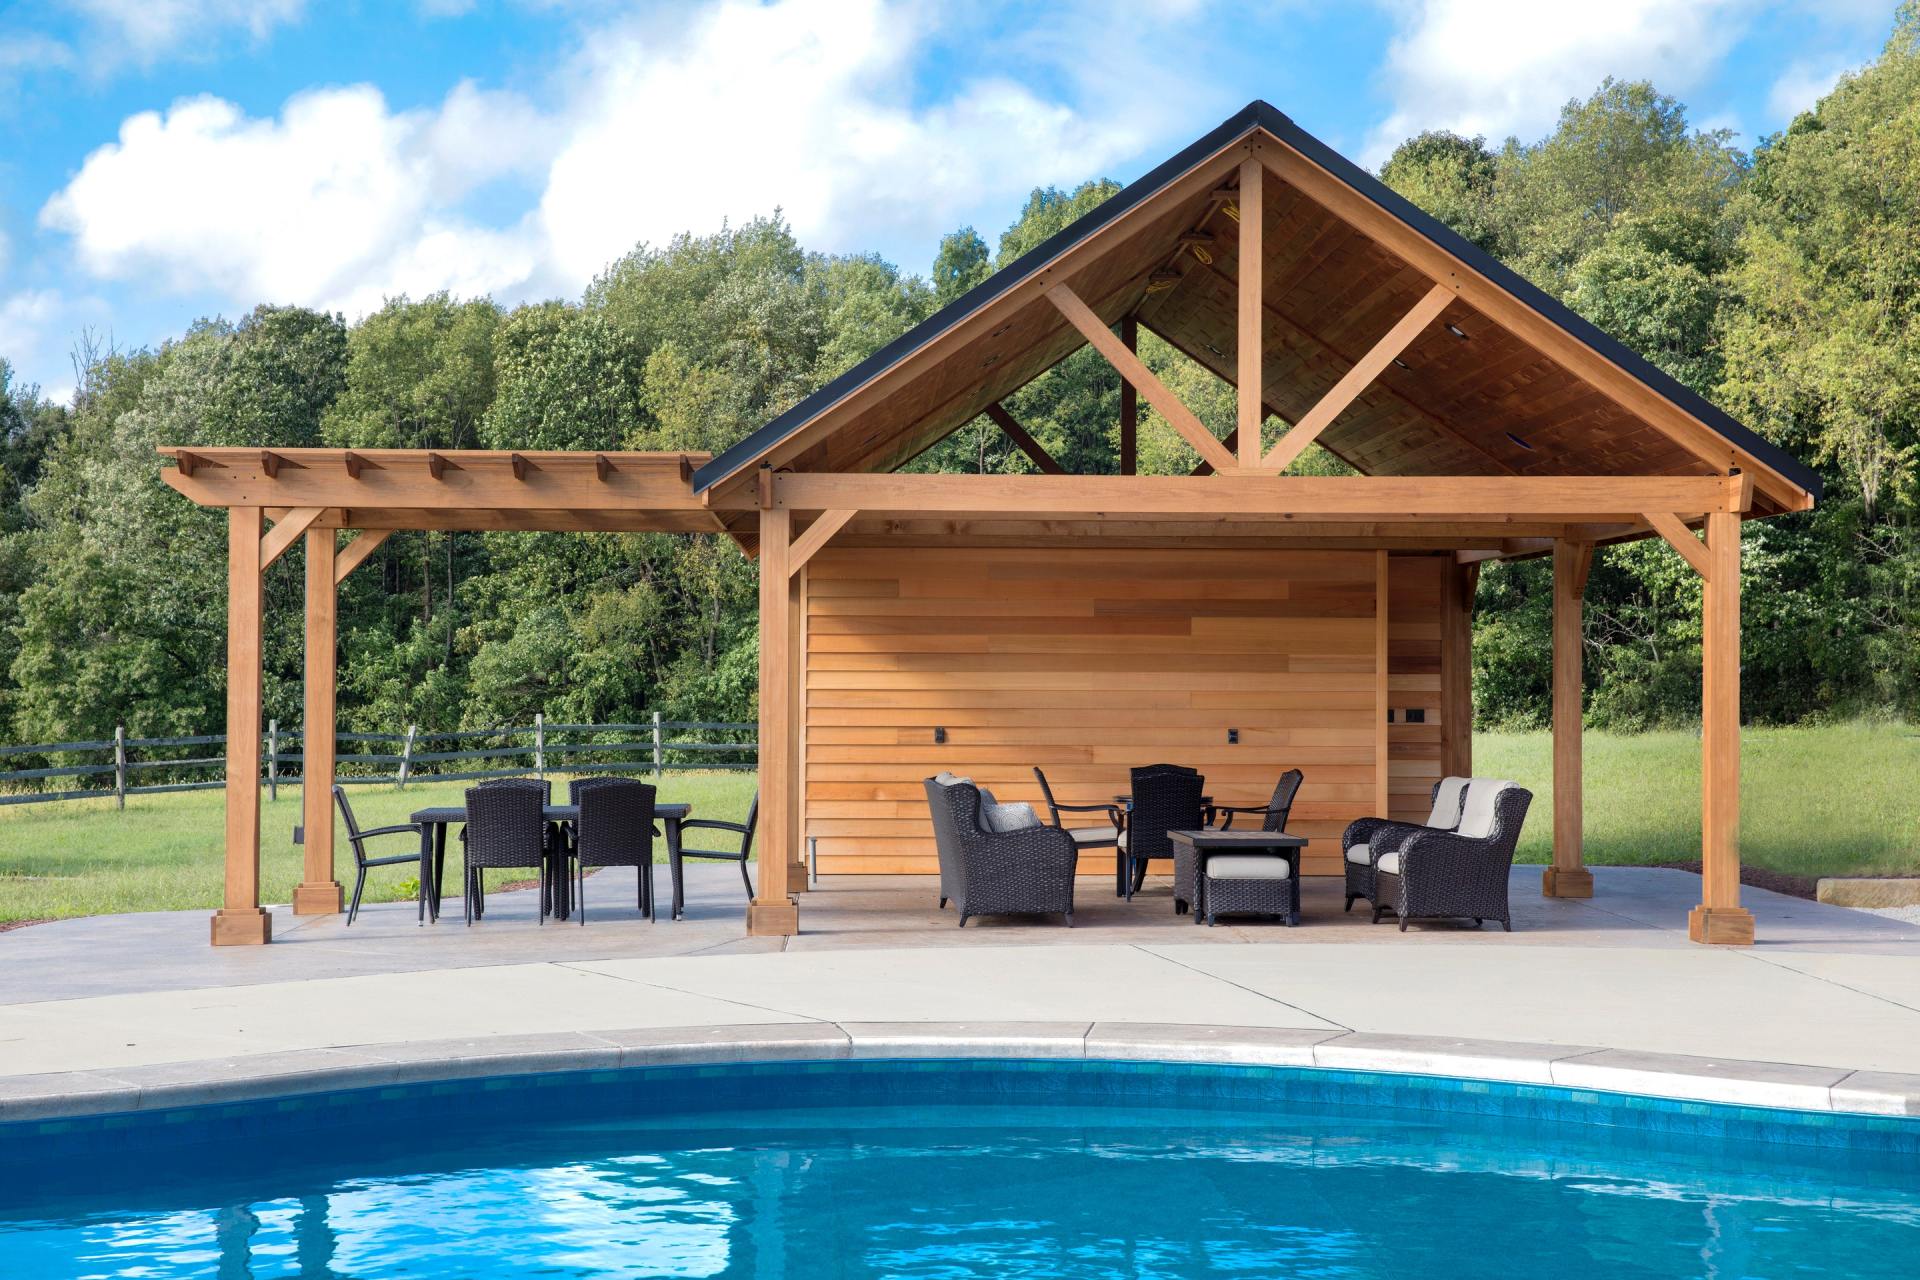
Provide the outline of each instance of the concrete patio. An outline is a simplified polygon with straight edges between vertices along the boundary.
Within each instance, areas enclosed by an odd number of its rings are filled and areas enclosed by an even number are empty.
[[[663,1053],[795,1052],[794,1037],[841,1052],[1099,1052],[1100,1036],[1144,1037],[1160,1054],[1430,1071],[1756,1102],[1920,1113],[1920,928],[1848,910],[1749,890],[1763,943],[1740,951],[1692,947],[1679,923],[1698,883],[1685,872],[1603,867],[1593,900],[1541,899],[1534,867],[1515,869],[1516,932],[1366,924],[1364,913],[1343,914],[1338,882],[1309,879],[1300,928],[1255,921],[1206,929],[1172,915],[1164,883],[1126,905],[1100,880],[1083,882],[1078,928],[1006,919],[956,929],[925,878],[829,879],[808,897],[807,932],[792,938],[746,938],[733,869],[701,866],[690,875],[687,919],[650,925],[635,916],[623,873],[590,888],[590,924],[534,924],[530,894],[496,894],[484,924],[468,929],[455,917],[419,928],[410,903],[375,906],[349,931],[341,917],[284,917],[269,948],[208,949],[199,913],[133,915],[55,923],[0,936],[0,1116],[177,1103],[209,1094],[391,1078],[611,1064]]]

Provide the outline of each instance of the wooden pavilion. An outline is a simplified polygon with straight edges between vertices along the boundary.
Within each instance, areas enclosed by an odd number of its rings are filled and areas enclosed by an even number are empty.
[[[214,943],[267,942],[271,926],[258,901],[261,570],[304,536],[307,580],[306,770],[332,776],[336,584],[394,529],[674,530],[730,535],[760,561],[760,867],[750,932],[795,933],[808,843],[824,873],[931,871],[934,857],[920,779],[945,767],[1018,798],[1039,764],[1060,791],[1103,799],[1124,787],[1127,766],[1169,758],[1201,768],[1223,801],[1258,801],[1285,767],[1307,771],[1294,826],[1316,840],[1306,871],[1338,872],[1338,830],[1357,815],[1423,815],[1434,778],[1472,772],[1471,613],[1477,567],[1488,558],[1553,557],[1553,858],[1542,891],[1561,897],[1592,893],[1582,850],[1580,608],[1595,547],[1657,535],[1704,579],[1702,900],[1688,921],[1696,942],[1750,943],[1753,919],[1739,904],[1740,521],[1811,508],[1818,477],[1428,217],[1258,101],[1089,214],[722,455],[169,448],[168,484],[231,517],[226,900],[211,926]],[[1007,397],[1088,343],[1122,380],[1114,474],[1069,475],[1004,407]],[[1143,327],[1237,388],[1237,430],[1220,440],[1136,356]],[[903,474],[897,469],[983,414],[1008,434],[1039,475]],[[302,914],[340,910],[328,794],[308,787]],[[1194,450],[1192,475],[1135,475],[1137,404],[1142,397]],[[1316,441],[1361,474],[1342,478],[1283,474]]]

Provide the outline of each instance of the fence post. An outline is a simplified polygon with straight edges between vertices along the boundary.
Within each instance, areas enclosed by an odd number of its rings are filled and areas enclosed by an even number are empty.
[[[270,718],[267,739],[267,779],[271,800],[277,800],[277,771],[278,743],[277,718]]]
[[[652,713],[652,754],[653,770],[657,781],[663,776],[663,746],[661,713],[657,710]]]
[[[412,758],[418,724],[409,724],[404,740],[398,776],[398,787],[404,789],[410,777]]]
[[[117,809],[125,810],[127,764],[125,725],[121,723],[116,725],[114,742],[115,788]]]
[[[545,775],[544,746],[545,746],[543,713],[535,712],[533,731],[534,737],[534,762],[537,776],[544,779]]]

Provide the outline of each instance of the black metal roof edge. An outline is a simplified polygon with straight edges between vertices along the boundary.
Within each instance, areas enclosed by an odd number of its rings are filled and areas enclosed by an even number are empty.
[[[1056,256],[1094,234],[1151,197],[1194,166],[1257,127],[1270,132],[1359,193],[1662,396],[1809,493],[1817,501],[1822,495],[1823,482],[1816,471],[1771,443],[1416,206],[1309,133],[1265,100],[1255,100],[1212,130],[915,327],[852,367],[698,469],[693,476],[693,490],[699,493],[755,460],[792,432],[889,367],[1001,296]]]
[[[753,461],[805,422],[819,414],[887,368],[949,330],[1020,283],[1048,261],[1092,235],[1153,196],[1192,167],[1265,122],[1261,110],[1276,118],[1280,114],[1262,101],[1245,108],[1072,223],[800,401],[694,472],[693,489],[698,493]]]

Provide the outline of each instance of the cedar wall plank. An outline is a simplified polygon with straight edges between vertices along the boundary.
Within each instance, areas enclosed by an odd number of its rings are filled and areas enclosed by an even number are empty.
[[[822,873],[932,872],[936,865],[921,779],[944,768],[972,777],[1008,800],[1041,801],[1030,768],[1042,766],[1062,800],[1094,804],[1126,789],[1129,766],[1169,760],[1199,768],[1223,803],[1260,803],[1287,767],[1307,774],[1290,828],[1310,837],[1306,871],[1337,874],[1341,828],[1371,809],[1373,790],[1373,554],[1368,552],[1118,549],[827,549],[810,561],[807,596],[805,833],[817,839]],[[1391,791],[1395,816],[1423,817],[1440,758],[1440,613],[1443,557],[1412,555],[1392,558],[1389,644]],[[1111,854],[1089,853],[1080,862],[1084,874],[1111,873]],[[1409,708],[1425,712],[1423,724],[1404,723]]]

